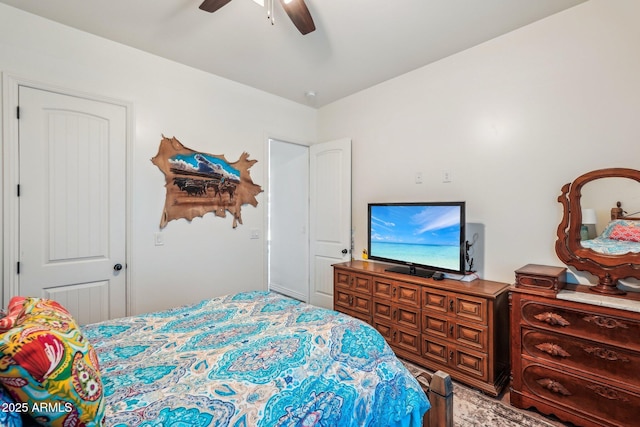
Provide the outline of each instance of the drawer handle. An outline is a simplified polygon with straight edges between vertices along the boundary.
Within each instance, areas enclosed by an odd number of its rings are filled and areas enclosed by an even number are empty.
[[[560,394],[564,396],[568,396],[572,395],[562,384],[558,382],[548,378],[538,379],[537,383],[548,390],[557,394]]]
[[[397,289],[396,287],[393,287],[392,294],[395,298],[396,295]]]
[[[572,356],[560,346],[555,344],[549,343],[543,343],[535,346],[538,350],[547,353],[552,356],[558,357],[562,357],[564,358]]]
[[[354,298],[352,297],[354,296],[350,296],[349,299],[349,305],[353,305]]]
[[[454,352],[452,351],[450,351],[449,358],[451,360],[453,360],[454,354]]]
[[[591,384],[586,387],[590,389],[600,396],[610,400],[619,400],[623,402],[628,403],[629,399],[624,396],[621,396],[617,391],[601,385]]]
[[[591,315],[593,316],[588,316],[584,317],[585,321],[592,323],[600,327],[603,327],[608,329],[612,329],[619,328],[628,329],[627,325],[615,319],[599,316]]]
[[[452,298],[449,302],[449,305],[450,311],[454,311],[454,302]]]
[[[542,322],[546,323],[552,326],[560,326],[565,327],[570,325],[570,322],[569,322],[561,316],[559,314],[550,312],[546,312],[533,316],[538,320]]]
[[[598,347],[583,347],[583,350],[589,354],[608,361],[613,361],[630,362],[630,360],[622,355],[618,355],[616,351],[609,349]]]
[[[393,312],[392,318],[393,320],[397,320],[397,309],[394,309]]]
[[[452,325],[450,325],[449,331],[451,336],[453,336],[454,332],[454,326]]]

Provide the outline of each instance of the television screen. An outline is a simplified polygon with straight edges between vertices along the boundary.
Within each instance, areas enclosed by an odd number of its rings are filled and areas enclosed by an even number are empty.
[[[415,274],[428,277],[435,271],[464,274],[465,270],[464,250],[465,236],[465,202],[426,202],[422,203],[373,203],[368,205],[368,253],[370,259],[401,264],[404,266],[390,270],[410,274]],[[427,270],[422,272],[414,267],[420,267]]]

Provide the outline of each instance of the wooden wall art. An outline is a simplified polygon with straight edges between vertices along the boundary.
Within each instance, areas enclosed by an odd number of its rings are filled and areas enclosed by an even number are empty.
[[[233,228],[236,228],[238,223],[242,224],[241,213],[241,205],[248,204],[256,207],[258,203],[255,197],[263,191],[260,186],[253,183],[248,169],[258,160],[248,160],[249,154],[243,153],[238,161],[230,164],[224,156],[197,152],[182,145],[175,137],[169,139],[163,135],[157,155],[150,160],[164,173],[166,180],[166,198],[159,228],[164,228],[170,220],[184,218],[190,221],[212,211],[217,216],[226,217],[226,210],[234,216]]]

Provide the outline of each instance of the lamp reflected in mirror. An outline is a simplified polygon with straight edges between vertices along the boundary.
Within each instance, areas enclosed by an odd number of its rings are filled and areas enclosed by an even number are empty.
[[[584,208],[581,209],[582,217],[582,223],[580,232],[581,240],[585,240],[592,239],[596,237],[596,227],[597,221],[595,209]]]

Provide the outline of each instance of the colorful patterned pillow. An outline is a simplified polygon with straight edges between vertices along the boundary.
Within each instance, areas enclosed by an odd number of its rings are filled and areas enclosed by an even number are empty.
[[[634,226],[624,226],[617,223],[613,228],[609,236],[610,239],[626,241],[635,242],[640,242],[640,227]]]
[[[68,311],[55,301],[37,298],[13,297],[9,304],[7,317],[0,319],[0,382],[17,402],[22,402],[29,414],[42,425],[56,427],[95,427],[104,425],[103,390],[97,357],[91,345],[84,337]]]

